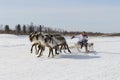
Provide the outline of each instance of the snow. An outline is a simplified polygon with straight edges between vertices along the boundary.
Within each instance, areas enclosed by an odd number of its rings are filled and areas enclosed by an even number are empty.
[[[48,58],[48,48],[46,48],[44,52],[42,57],[38,58],[37,57],[35,54],[35,50],[32,54],[30,53],[31,43],[29,40],[27,35],[23,36],[10,35],[6,34],[0,34],[0,80],[120,80],[120,48],[120,37],[91,37],[89,40],[89,42],[93,42],[95,44],[94,47],[96,54],[92,53],[87,54],[78,52],[77,51],[76,49],[71,49],[73,52],[71,54],[62,52],[60,55],[55,56],[55,58]],[[68,42],[69,46],[74,45],[74,43],[78,40],[76,39],[70,39],[68,36],[67,39],[67,44]]]

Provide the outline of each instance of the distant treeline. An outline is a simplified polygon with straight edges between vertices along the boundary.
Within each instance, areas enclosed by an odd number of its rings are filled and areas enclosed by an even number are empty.
[[[27,35],[31,33],[31,32],[35,32],[35,31],[39,32],[52,33],[57,33],[68,36],[69,35],[70,36],[77,35],[81,33],[81,31],[68,31],[63,29],[57,28],[47,27],[43,25],[36,25],[38,26],[34,25],[33,24],[32,22],[31,24],[23,25],[17,24],[14,28],[14,30],[12,26],[12,30],[9,25],[4,25],[6,26],[1,25],[0,28],[0,34],[10,34],[23,35]],[[97,32],[88,32],[86,33],[90,36],[120,36],[120,33],[116,33],[108,34]]]
[[[57,29],[58,28],[47,27],[43,25],[36,25],[38,26],[34,25],[33,24],[32,22],[31,24],[23,25],[18,24],[13,28],[12,26],[12,28],[8,25],[3,26],[2,24],[0,27],[0,33],[2,34],[6,34],[4,33],[9,34],[23,35],[27,35],[31,33],[31,32],[35,32],[35,31],[39,32],[52,33],[64,33],[68,32],[64,30],[59,28]]]

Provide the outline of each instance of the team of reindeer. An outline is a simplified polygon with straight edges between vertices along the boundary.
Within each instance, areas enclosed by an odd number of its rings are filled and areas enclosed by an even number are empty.
[[[55,54],[59,54],[58,51],[62,52],[60,51],[63,50],[65,51],[66,48],[70,54],[71,52],[66,41],[64,37],[59,34],[51,34],[38,32],[34,32],[30,34],[29,37],[30,41],[33,43],[31,49],[31,54],[33,50],[33,47],[35,47],[36,53],[38,56],[37,57],[43,56],[42,55],[42,54],[45,49],[45,47],[48,47],[49,49],[49,54],[48,56],[49,58],[52,53],[52,57],[54,57],[53,50],[54,49],[55,50]]]
[[[59,54],[58,51],[61,52],[63,49],[65,53],[66,48],[68,52],[71,53],[71,52],[66,41],[66,40],[62,35],[58,34],[52,34],[46,33],[36,32],[32,32],[31,34],[30,32],[29,38],[32,43],[33,43],[31,49],[31,54],[33,50],[33,48],[34,46],[36,51],[37,57],[43,56],[42,55],[42,54],[45,49],[45,47],[48,47],[49,48],[49,52],[48,56],[49,58],[52,53],[52,57],[54,57],[53,50],[55,51],[55,55]],[[88,46],[89,47],[93,47],[93,43],[89,43]]]

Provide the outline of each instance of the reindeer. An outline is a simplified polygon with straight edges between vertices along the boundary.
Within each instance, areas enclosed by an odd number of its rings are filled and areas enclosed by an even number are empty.
[[[69,48],[65,38],[59,34],[52,34],[51,37],[52,37],[54,41],[59,42],[60,42],[59,45],[60,46],[61,46],[59,50],[60,50],[60,53],[63,48],[65,53],[66,53],[65,50],[66,48],[70,54],[71,52]]]
[[[31,34],[30,32],[29,38],[30,42],[32,42],[33,43],[31,47],[31,54],[33,50],[33,48],[35,45],[36,55],[37,53],[37,46],[39,45],[40,47],[40,42],[36,40],[36,33],[38,32],[32,32]]]
[[[38,41],[41,43],[38,45],[38,50],[37,53],[39,53],[37,57],[39,57],[42,56],[42,52],[45,50],[45,47],[46,47],[46,43],[45,43],[44,35],[41,33],[39,32],[36,34],[36,39]],[[39,51],[40,51],[40,54]],[[40,51],[41,50],[41,51]]]
[[[35,33],[34,35],[30,36],[30,38],[33,42],[34,40],[34,43],[31,48],[31,53],[32,51],[33,46],[39,45],[38,46],[37,54],[38,52],[39,54],[38,55],[37,57],[40,57],[42,52],[46,49],[44,48],[47,47],[49,48],[49,53],[48,57],[50,57],[51,52],[52,53],[52,57],[54,57],[53,50],[54,48],[55,50],[55,54],[60,54],[58,53],[57,52],[57,51],[59,47],[60,46],[61,46],[60,50],[60,52],[63,47],[68,49],[69,52],[71,52],[69,49],[67,44],[65,38],[60,35],[55,35],[47,34],[43,34],[39,32],[40,33]],[[39,53],[39,51],[41,48],[41,52]]]

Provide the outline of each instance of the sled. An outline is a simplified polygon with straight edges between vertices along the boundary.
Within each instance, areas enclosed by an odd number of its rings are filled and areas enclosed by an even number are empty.
[[[84,46],[81,50],[81,45],[77,43],[75,43],[74,46],[70,46],[71,49],[73,53],[87,53],[85,54],[90,53],[96,53],[96,51],[94,51],[93,46],[94,45],[90,46],[91,43],[88,43],[88,51],[86,51],[84,50],[83,52],[83,48],[85,48]],[[92,44],[93,44],[93,43],[92,42]]]

